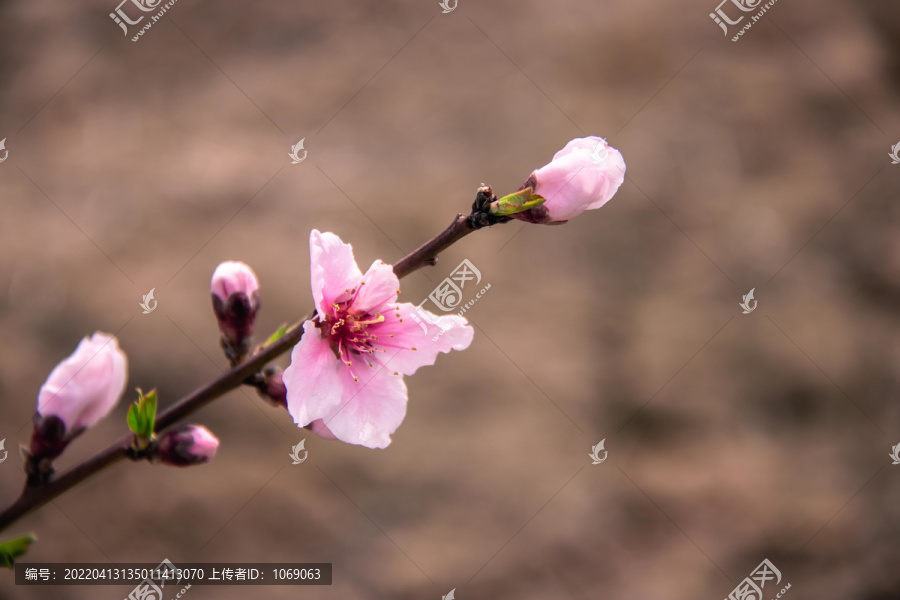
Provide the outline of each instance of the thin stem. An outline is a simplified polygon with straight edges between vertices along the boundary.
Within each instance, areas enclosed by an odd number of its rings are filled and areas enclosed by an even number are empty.
[[[303,336],[302,322],[278,340],[264,347],[214,380],[192,392],[158,414],[155,424],[155,431],[160,432],[230,391],[245,383],[249,383],[270,361],[290,350]],[[122,437],[108,447],[46,483],[36,487],[26,486],[20,497],[0,514],[0,532],[28,513],[40,507],[105,468],[127,457],[133,437],[130,433]],[[458,215],[448,228],[396,263],[393,269],[399,279],[425,266],[435,264],[439,253],[474,230],[471,216]],[[312,311],[302,321],[313,319],[316,312]]]
[[[469,217],[459,214],[447,229],[405,257],[394,264],[393,269],[398,278],[402,278],[424,266],[436,264],[438,254],[476,229],[474,229],[469,225]]]

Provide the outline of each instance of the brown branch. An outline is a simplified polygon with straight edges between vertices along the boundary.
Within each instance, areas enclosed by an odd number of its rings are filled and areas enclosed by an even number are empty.
[[[269,362],[288,351],[302,338],[303,327],[298,325],[272,344],[264,347],[217,378],[179,400],[158,415],[155,424],[155,431],[160,432],[251,379]],[[127,434],[105,449],[80,463],[61,475],[37,487],[26,486],[20,497],[0,514],[0,532],[28,513],[40,507],[105,468],[127,457],[133,438],[132,434]],[[392,269],[400,279],[424,266],[435,264],[439,253],[477,228],[503,221],[493,220],[481,213],[481,222],[472,218],[478,209],[474,208],[473,215],[458,215],[447,229],[396,263]],[[304,317],[304,321],[313,318],[315,311]]]

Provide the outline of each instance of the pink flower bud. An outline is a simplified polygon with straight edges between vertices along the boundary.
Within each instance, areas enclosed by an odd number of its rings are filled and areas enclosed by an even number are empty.
[[[35,426],[31,444],[31,453],[36,458],[54,458],[60,454],[69,440],[107,415],[117,403],[124,391],[127,375],[127,358],[118,345],[116,338],[108,334],[98,332],[81,340],[73,354],[56,366],[40,389],[34,422]]]
[[[194,425],[185,425],[162,434],[158,443],[158,451],[159,457],[163,463],[180,467],[193,465],[207,462],[215,456],[220,441],[205,427]]]
[[[258,392],[261,397],[273,404],[287,408],[286,387],[283,381],[283,372],[279,367],[269,366],[263,370],[263,378],[262,382],[258,387]]]
[[[221,263],[216,269],[211,279],[211,290],[213,306],[222,336],[222,344],[230,361],[237,362],[245,355],[249,349],[254,326],[255,317],[260,305],[259,294],[259,282],[253,270],[243,262],[229,261]]]
[[[544,198],[545,202],[541,205],[512,216],[529,222],[545,224],[565,222],[587,210],[599,208],[611,199],[624,181],[626,166],[621,153],[607,144],[603,138],[592,136],[571,140],[563,149],[556,153],[550,163],[534,171],[522,188],[531,187],[534,194]]]

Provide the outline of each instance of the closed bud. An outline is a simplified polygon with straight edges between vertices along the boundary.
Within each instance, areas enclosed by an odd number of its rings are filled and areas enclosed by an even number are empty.
[[[235,261],[222,262],[216,269],[211,279],[211,292],[213,305],[222,337],[222,345],[228,358],[235,365],[249,352],[256,314],[260,305],[258,279],[252,269],[243,262]]]
[[[116,338],[107,334],[98,332],[89,338],[84,338],[73,353],[54,368],[38,393],[37,412],[34,417],[34,429],[29,452],[34,460],[56,458],[64,449],[70,440],[94,424],[109,413],[118,402],[124,390],[127,376],[127,358],[118,345]]]
[[[262,374],[262,378],[258,386],[258,391],[261,397],[275,405],[287,408],[287,391],[283,379],[283,372],[280,368],[271,366],[265,368]]]
[[[167,431],[160,436],[158,443],[158,458],[165,464],[182,467],[208,462],[215,456],[220,441],[206,427],[194,425],[185,425],[174,429]]]
[[[624,181],[626,165],[620,152],[607,144],[603,138],[591,136],[571,140],[563,149],[556,153],[550,163],[534,171],[522,187],[523,191],[531,188],[534,192],[525,199],[519,199],[518,202],[532,202],[541,197],[545,202],[522,211],[514,211],[513,217],[527,222],[543,224],[563,223],[587,210],[599,208],[612,198]]]

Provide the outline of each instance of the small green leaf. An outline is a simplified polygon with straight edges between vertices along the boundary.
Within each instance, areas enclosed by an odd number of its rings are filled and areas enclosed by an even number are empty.
[[[286,334],[288,330],[288,324],[284,323],[269,337],[264,346],[269,346],[275,342]]]
[[[152,436],[153,432],[157,407],[157,393],[155,388],[143,397],[143,412],[144,434],[146,438]]]
[[[28,534],[0,543],[0,567],[12,568],[16,558],[24,555],[27,551],[31,543],[38,539],[32,534]]]
[[[127,422],[130,429],[137,437],[143,440],[148,440],[153,436],[155,419],[157,406],[157,393],[155,389],[151,390],[148,394],[144,395],[141,389],[137,388],[139,398],[129,408],[127,418]]]
[[[544,198],[538,195],[534,195],[531,186],[524,189],[503,197],[495,201],[491,204],[490,213],[501,216],[506,216],[522,212],[546,202]]]
[[[142,429],[139,422],[138,409],[138,405],[136,401],[129,407],[127,415],[127,423],[130,430],[135,434],[139,434]]]

